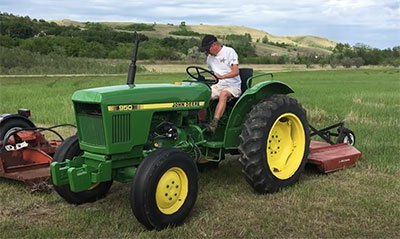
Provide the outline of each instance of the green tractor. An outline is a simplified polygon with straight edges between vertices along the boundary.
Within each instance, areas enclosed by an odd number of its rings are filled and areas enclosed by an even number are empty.
[[[257,193],[271,193],[295,183],[304,169],[309,151],[310,135],[305,111],[296,100],[288,96],[293,90],[285,84],[271,79],[252,85],[253,79],[272,77],[272,73],[252,76],[252,69],[241,69],[242,93],[241,98],[230,101],[215,134],[209,134],[198,120],[198,111],[205,108],[211,118],[217,102],[210,101],[211,92],[210,85],[219,82],[211,71],[200,67],[191,66],[187,68],[188,79],[172,84],[134,84],[136,59],[138,41],[136,36],[133,57],[126,85],[88,89],[75,92],[72,97],[75,112],[78,133],[64,141],[55,154],[51,169],[52,179],[56,192],[68,202],[74,204],[81,204],[95,201],[106,196],[114,180],[121,182],[131,182],[130,202],[135,218],[148,229],[160,229],[181,224],[190,213],[196,201],[198,190],[198,171],[207,168],[216,168],[226,154],[239,155],[243,173],[247,181]]]

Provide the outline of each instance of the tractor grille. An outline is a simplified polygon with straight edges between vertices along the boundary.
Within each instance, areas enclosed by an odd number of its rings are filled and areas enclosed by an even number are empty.
[[[84,104],[80,103],[75,105],[75,109],[77,114],[77,118],[79,134],[80,140],[85,143],[93,145],[101,146],[105,146],[105,135],[102,114],[101,110],[100,105],[94,104]]]
[[[118,115],[113,115],[112,118],[112,143],[117,143],[128,142],[130,139],[130,114],[122,114]]]

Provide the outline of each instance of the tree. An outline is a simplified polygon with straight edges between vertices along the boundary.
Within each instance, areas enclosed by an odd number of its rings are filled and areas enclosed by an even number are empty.
[[[86,47],[82,48],[79,53],[79,56],[83,57],[96,58],[105,58],[107,55],[107,51],[103,44],[96,42],[91,42],[87,44]]]
[[[352,59],[348,57],[344,57],[341,61],[341,64],[346,68],[352,68],[350,67],[354,64],[353,63]]]
[[[251,37],[248,33],[244,35],[234,35],[236,34],[227,35],[226,38],[227,44],[233,47],[236,51],[240,58],[241,57],[249,57],[256,56],[255,48],[252,44],[251,41]]]
[[[9,48],[14,47],[18,45],[18,40],[15,39],[7,35],[0,35],[0,46],[8,47]]]
[[[269,41],[269,39],[267,35],[265,35],[262,39],[262,43],[267,44]]]
[[[52,44],[51,39],[50,39],[46,37],[41,37],[39,38],[30,38],[22,41],[20,45],[21,48],[25,50],[28,50],[32,52],[36,52],[42,54],[50,54],[48,53],[52,52]]]
[[[335,68],[340,64],[340,60],[338,59],[334,56],[330,59],[329,63],[331,67],[331,68]]]
[[[359,68],[364,65],[364,59],[360,57],[355,57],[357,58],[353,58],[353,62],[356,67]]]
[[[188,49],[187,56],[186,55],[187,60],[193,63],[199,62],[200,60],[200,59],[204,58],[204,54],[201,53],[203,52],[200,52],[198,47],[196,46],[193,47]]]

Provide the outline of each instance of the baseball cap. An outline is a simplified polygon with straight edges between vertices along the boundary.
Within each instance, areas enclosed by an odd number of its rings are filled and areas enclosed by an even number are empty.
[[[201,48],[200,46],[200,51],[204,52],[208,51],[211,45],[215,42],[217,42],[217,38],[213,35],[205,35],[203,39],[202,38]]]

